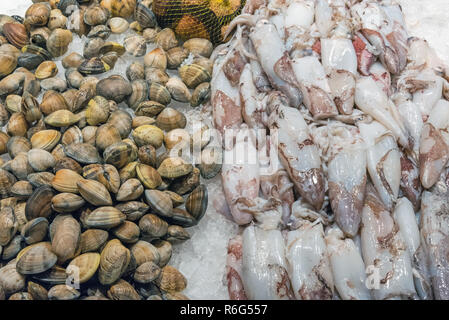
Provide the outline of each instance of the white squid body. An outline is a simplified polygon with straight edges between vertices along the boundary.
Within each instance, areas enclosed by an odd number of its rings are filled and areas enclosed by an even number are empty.
[[[408,135],[400,118],[400,116],[394,103],[390,100],[382,89],[377,85],[375,80],[370,77],[361,77],[356,81],[355,102],[359,109],[371,116],[391,131],[403,147],[408,148],[409,146],[409,140]]]
[[[317,210],[321,209],[324,199],[324,180],[319,152],[310,135],[308,127],[302,115],[299,110],[289,107],[280,104],[271,114],[269,118],[269,124],[271,136],[279,152],[279,157],[284,167],[289,174],[291,179],[300,195]]]
[[[370,300],[371,298],[370,290],[366,287],[366,279],[365,266],[361,255],[356,245],[352,239],[345,239],[343,233],[337,228],[332,228],[326,232],[326,238],[327,249],[332,270],[333,277],[335,285],[340,297],[344,300]]]
[[[449,159],[449,146],[448,148],[449,136],[447,129],[449,126],[449,103],[445,100],[439,100],[432,110],[427,121],[424,126],[421,134],[419,155],[420,173],[420,179],[423,186],[428,189],[435,184]]]
[[[250,38],[257,54],[257,56],[264,71],[273,86],[285,94],[289,99],[290,103],[293,107],[297,107],[301,102],[301,94],[297,88],[292,84],[285,81],[279,77],[275,70],[278,62],[282,61],[282,58],[285,58],[286,52],[284,44],[275,26],[267,20],[262,19],[258,21],[250,34]]]
[[[417,159],[419,152],[419,143],[423,126],[423,122],[420,110],[416,104],[409,100],[403,102],[398,105],[398,111],[400,115],[406,129],[409,135],[415,157]]]
[[[366,184],[366,145],[350,134],[344,135],[339,139],[333,136],[331,139],[332,156],[328,163],[329,197],[336,221],[339,226],[346,235],[353,237],[358,233],[360,223]],[[345,144],[345,140],[349,140]]]
[[[400,198],[397,202],[396,206],[393,213],[394,219],[398,226],[403,239],[406,244],[408,250],[411,257],[414,255],[420,244],[420,236],[415,214],[412,203],[406,198]]]
[[[313,115],[315,119],[322,119],[337,115],[338,113],[336,106],[332,98],[331,99],[332,93],[328,81],[324,67],[316,57],[312,56],[306,56],[293,59],[292,62],[293,71],[301,89],[303,95],[304,103]]]
[[[254,200],[258,197],[260,185],[260,175],[258,153],[253,141],[248,135],[248,130],[241,129],[237,135],[234,147],[229,149],[225,149],[223,158],[224,162],[222,168],[222,180],[224,193],[232,215],[237,224],[246,224],[252,221],[253,215],[248,212],[250,208],[256,205]]]
[[[334,102],[339,110],[341,114],[351,114],[353,109],[354,101],[355,83],[355,76],[357,73],[357,56],[351,40],[343,38],[337,38],[333,39],[321,39],[321,58],[323,66],[329,77],[328,81]]]
[[[401,178],[401,171],[400,154],[395,139],[389,133],[380,123],[374,121],[368,125],[363,123],[359,124],[360,131],[363,138],[368,147],[367,154],[367,168],[373,183],[383,202],[388,209],[392,210],[398,196],[399,189]]]
[[[371,269],[373,280],[373,295],[375,299],[383,300],[384,299],[413,298],[416,294],[414,286],[411,259],[405,242],[389,210],[385,207],[372,186],[368,185],[362,217],[361,237],[363,257],[366,266]]]
[[[252,68],[250,64],[246,64],[241,74],[240,79],[240,98],[242,105],[242,115],[245,122],[250,128],[256,129],[260,128],[261,129],[265,128],[265,125],[267,116],[264,109],[264,105],[258,96],[258,91],[254,83],[253,78]]]
[[[425,66],[430,69],[437,70],[446,70],[444,64],[440,58],[437,55],[434,49],[429,46],[427,41],[423,39],[413,37],[409,39],[409,44],[408,57],[412,64],[412,65],[416,67],[421,66]]]
[[[252,300],[284,300],[292,298],[290,282],[287,272],[287,264],[285,258],[285,244],[280,230],[264,230],[253,225],[247,227],[243,233],[242,260],[243,260],[242,271],[242,278],[247,297]]]
[[[288,263],[288,270],[296,298],[303,300],[315,300],[332,299],[334,286],[333,279],[327,252],[326,243],[324,237],[323,227],[321,223],[312,223],[303,219],[302,225],[296,230],[287,232],[287,247],[286,255]]]
[[[224,73],[223,68],[227,60],[231,58],[233,50],[230,50],[223,60],[215,64],[211,84],[211,94],[212,110],[214,125],[223,136],[227,128],[238,129],[242,121],[242,113],[240,103],[240,99],[239,88],[233,86]]]
[[[422,115],[425,120],[430,113],[433,107],[442,97],[443,83],[443,79],[439,76],[436,75],[433,71],[429,69],[425,69],[417,75],[415,81],[419,81],[426,82],[427,86],[423,89],[418,90],[413,93],[413,102],[419,106]]]
[[[315,0],[290,0],[288,7],[284,11],[285,41],[287,49],[291,49],[297,43],[301,45],[302,40],[304,36],[308,39],[308,35],[310,28],[314,21],[315,9]]]
[[[374,62],[369,69],[370,75],[376,82],[380,88],[384,91],[387,96],[391,96],[391,76],[389,72],[381,63],[377,62]]]
[[[431,281],[433,286],[433,292],[436,299],[449,300],[449,208],[449,196],[447,180],[447,171],[430,191],[424,191],[422,196],[421,225],[421,233],[424,247],[424,251],[427,256],[429,265]]]
[[[396,5],[384,6],[378,3],[374,2],[363,1],[351,7],[351,12],[353,16],[360,24],[361,30],[363,34],[369,41],[380,53],[380,59],[383,65],[393,74],[399,74],[404,68],[406,64],[407,52],[407,34],[404,27],[404,23],[400,7]]]

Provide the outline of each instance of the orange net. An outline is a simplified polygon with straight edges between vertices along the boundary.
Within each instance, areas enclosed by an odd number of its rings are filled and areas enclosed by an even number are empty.
[[[163,28],[172,28],[181,38],[186,39],[197,37],[205,38],[210,40],[214,43],[218,43],[222,41],[226,27],[241,11],[247,0],[153,0],[153,11],[156,16],[159,25]]]

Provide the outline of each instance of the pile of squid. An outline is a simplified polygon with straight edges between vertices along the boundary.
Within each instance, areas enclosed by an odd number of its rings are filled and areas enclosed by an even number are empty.
[[[390,0],[249,0],[239,17],[232,22],[228,31],[236,30],[229,42],[218,47],[213,55],[215,63],[211,87],[211,97],[214,125],[223,137],[222,183],[227,207],[220,208],[241,226],[239,235],[229,241],[226,271],[230,299],[449,299],[449,71],[425,41],[408,35],[400,5]]]

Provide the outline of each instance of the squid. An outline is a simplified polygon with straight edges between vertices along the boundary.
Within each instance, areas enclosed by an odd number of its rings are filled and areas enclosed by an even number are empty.
[[[353,238],[358,232],[361,220],[361,215],[364,199],[366,180],[366,147],[356,127],[341,127],[330,129],[331,133],[330,145],[331,145],[330,158],[328,162],[329,196],[332,209],[335,215],[336,222],[345,235]]]
[[[370,77],[362,77],[357,80],[355,94],[355,102],[358,108],[372,117],[391,131],[398,141],[400,145],[406,148],[410,148],[409,134],[407,132],[402,122],[396,107],[393,103],[376,83],[374,79]]]
[[[229,240],[226,264],[226,276],[228,292],[230,300],[246,300],[248,299],[243,285],[243,281],[241,277],[243,265],[243,237],[240,235],[238,235],[233,238]]]
[[[291,180],[295,186],[296,191],[300,193],[303,198],[317,210],[321,209],[324,199],[325,190],[324,179],[319,152],[317,147],[313,141],[306,123],[302,115],[299,110],[286,106],[277,95],[278,99],[274,99],[271,103],[276,107],[267,107],[271,112],[269,119],[270,134],[279,153],[280,161],[289,174]]]
[[[374,122],[368,124],[364,123],[359,123],[359,128],[362,136],[367,146],[367,168],[371,179],[378,193],[380,198],[385,206],[389,210],[393,209],[395,203],[398,196],[401,177],[401,171],[400,154],[398,147],[394,138],[389,131],[378,122]]]
[[[294,292],[296,298],[302,300],[313,300],[317,299],[324,300],[331,300],[334,292],[334,283],[324,235],[323,226],[318,219],[313,223],[304,219],[298,229],[287,232],[286,241],[286,256],[288,263],[288,271]]]
[[[429,191],[424,191],[422,196],[420,233],[422,237],[423,253],[427,259],[422,259],[428,263],[428,273],[433,289],[434,299],[449,300],[449,256],[448,252],[449,248],[449,192],[448,194],[449,187],[448,172],[446,169],[437,182]]]
[[[412,268],[411,259],[405,242],[397,224],[394,219],[391,211],[385,206],[372,185],[368,183],[362,217],[361,240],[363,259],[366,266],[371,272],[370,277],[373,281],[372,286],[374,298],[379,300],[390,299],[414,298],[417,296],[415,291]]]
[[[367,286],[367,280],[365,270],[365,265],[360,252],[356,245],[352,239],[345,239],[343,232],[337,227],[327,229],[325,239],[335,285],[340,297],[344,300],[372,300],[371,293]]]

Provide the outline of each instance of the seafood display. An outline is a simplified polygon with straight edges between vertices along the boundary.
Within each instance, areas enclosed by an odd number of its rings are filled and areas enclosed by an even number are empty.
[[[56,1],[34,1],[22,16],[0,15],[0,119],[2,127],[0,139],[0,300],[106,300],[172,300],[189,299],[183,292],[189,279],[171,264],[174,247],[192,238],[191,229],[202,220],[208,207],[208,189],[204,181],[216,176],[221,168],[220,156],[206,125],[196,128],[184,110],[195,109],[209,100],[213,43],[207,39],[193,38],[184,42],[170,28],[160,29],[152,9],[152,1],[121,0],[97,1],[60,0]],[[210,158],[207,162],[196,162],[191,154],[193,150]]]
[[[436,55],[425,40],[408,36],[400,4],[393,0],[254,0],[247,2],[240,15],[231,22],[226,35],[232,35],[230,40],[216,48],[212,56],[215,62],[211,81],[211,100],[214,125],[221,138],[223,153],[222,182],[228,218],[240,226],[238,234],[229,241],[227,252],[226,275],[229,297],[236,300],[253,299],[380,299],[449,299],[448,220],[449,195],[448,154],[449,68]]]

